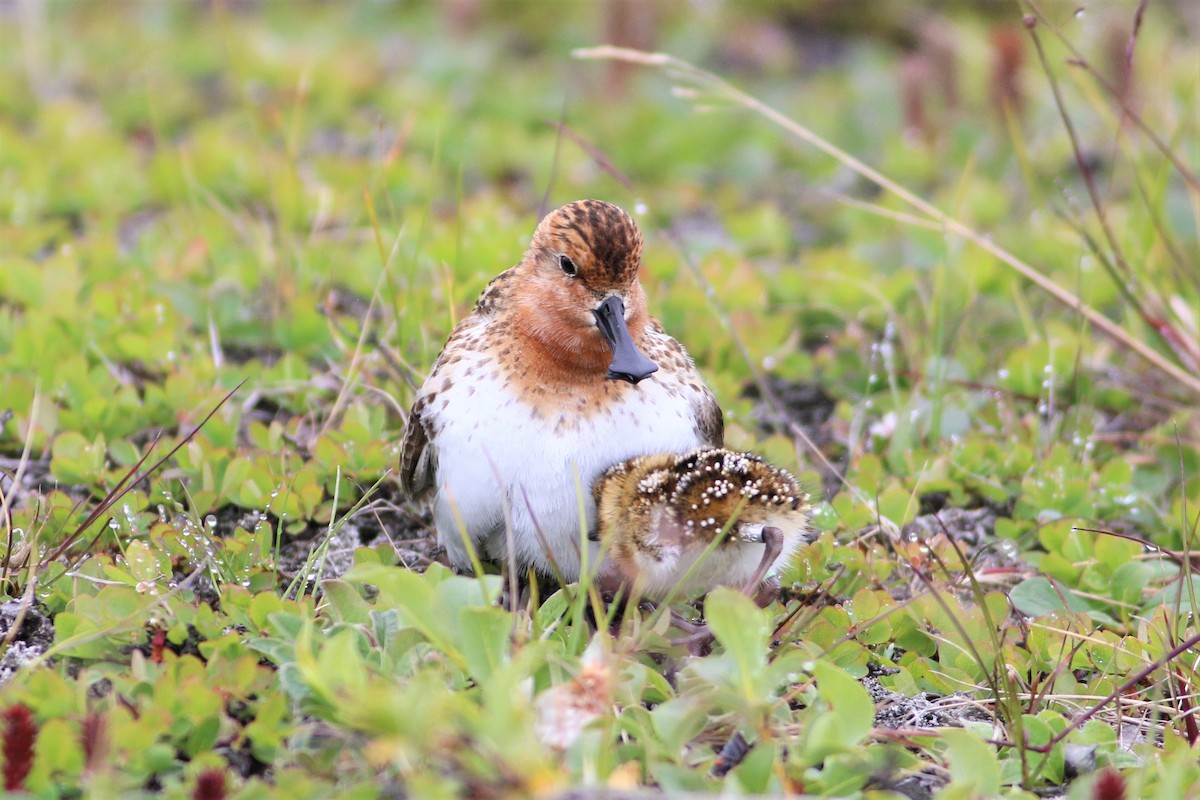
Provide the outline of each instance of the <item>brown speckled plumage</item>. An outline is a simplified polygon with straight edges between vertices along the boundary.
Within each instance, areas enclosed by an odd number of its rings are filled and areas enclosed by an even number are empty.
[[[542,220],[521,263],[493,278],[478,300],[474,311],[456,326],[413,405],[402,446],[400,473],[402,487],[411,498],[434,501],[439,534],[456,564],[464,565],[466,556],[457,527],[460,516],[470,539],[494,557],[503,556],[503,503],[509,503],[517,519],[518,562],[569,577],[578,570],[577,519],[573,470],[588,484],[606,466],[641,452],[664,450],[679,452],[704,444],[721,445],[724,421],[719,406],[681,345],[649,316],[638,276],[643,239],[631,217],[615,205],[591,199],[565,205]],[[624,306],[623,324],[634,347],[659,369],[636,384],[607,376],[614,349],[598,331],[595,308],[615,296]],[[494,503],[477,485],[484,481],[495,484]],[[553,553],[544,561],[543,538]],[[467,483],[458,482],[458,474],[472,476]],[[585,507],[590,523],[595,508]]]
[[[593,495],[598,505],[597,537],[607,550],[606,580],[629,584],[643,583],[643,593],[655,600],[676,583],[692,592],[718,585],[741,586],[762,554],[763,526],[776,526],[783,532],[784,548],[779,564],[786,560],[799,545],[810,538],[808,496],[790,474],[753,455],[716,448],[701,448],[683,455],[657,454],[632,459],[609,468],[593,485]],[[691,565],[712,545],[708,564]],[[693,570],[693,576],[685,581],[687,570]]]

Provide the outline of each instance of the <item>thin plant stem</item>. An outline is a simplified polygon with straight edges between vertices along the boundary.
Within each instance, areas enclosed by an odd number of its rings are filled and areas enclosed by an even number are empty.
[[[1055,299],[1083,316],[1097,329],[1194,394],[1200,395],[1200,378],[1189,373],[1086,303],[1077,295],[1062,287],[1028,263],[982,234],[936,207],[868,165],[777,110],[711,73],[670,55],[606,45],[574,50],[574,56],[581,59],[618,60],[661,69],[676,77],[713,90],[734,103],[764,118],[837,160],[847,167],[942,225],[945,230],[963,237],[1011,268]]]

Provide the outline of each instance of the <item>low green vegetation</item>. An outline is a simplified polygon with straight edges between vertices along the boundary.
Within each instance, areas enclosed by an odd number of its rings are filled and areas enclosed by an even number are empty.
[[[0,5],[0,757],[6,789],[43,797],[575,797],[702,793],[931,798],[1179,798],[1200,793],[1195,549],[1200,467],[1200,203],[1196,17],[1186,6],[966,8],[857,26],[764,2],[738,12],[721,4],[656,5],[656,48],[684,60],[618,67],[639,56],[582,49],[607,39],[600,7],[484,4],[147,3],[108,7],[31,1]],[[701,658],[671,644],[665,613],[609,611],[586,586],[537,587],[512,611],[501,575],[457,576],[441,564],[427,515],[403,501],[394,474],[408,403],[449,332],[490,277],[519,259],[541,209],[596,196],[633,211],[648,238],[643,279],[654,315],[688,347],[727,413],[727,443],[794,471],[814,492],[817,538],[784,575],[781,602],[760,610],[740,594],[718,589],[701,604],[717,643]]]

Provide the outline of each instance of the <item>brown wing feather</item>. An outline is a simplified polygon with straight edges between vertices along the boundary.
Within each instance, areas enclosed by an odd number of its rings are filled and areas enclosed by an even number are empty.
[[[504,307],[504,299],[508,297],[511,290],[510,285],[516,277],[516,266],[502,272],[492,279],[485,288],[478,299],[475,306],[475,313],[484,316],[490,316]]]
[[[447,356],[456,340],[468,335],[480,322],[482,317],[491,316],[502,309],[508,286],[514,278],[514,268],[510,268],[491,280],[477,300],[474,313],[461,321],[451,334],[435,362],[411,409],[402,445],[400,464],[400,478],[402,490],[411,500],[418,501],[425,499],[435,485],[437,464],[436,452],[430,445],[429,423],[424,419],[424,411],[430,400],[427,389],[447,361]]]
[[[724,447],[724,426],[723,413],[713,393],[706,388],[696,410],[696,420],[697,430],[705,444],[715,447]]]
[[[681,344],[667,333],[658,320],[652,318],[647,327],[647,338],[641,344],[651,344],[651,339],[656,346],[650,356],[654,360],[661,359],[666,361],[659,366],[669,366],[682,385],[693,392],[693,412],[695,417],[696,431],[704,444],[715,447],[724,447],[724,426],[723,413],[713,393],[705,384],[692,359]]]
[[[423,397],[416,401],[411,409],[402,445],[400,464],[400,476],[401,488],[411,500],[418,501],[423,500],[433,487],[436,468],[434,453],[429,449],[429,437],[427,427],[422,415],[426,403]]]

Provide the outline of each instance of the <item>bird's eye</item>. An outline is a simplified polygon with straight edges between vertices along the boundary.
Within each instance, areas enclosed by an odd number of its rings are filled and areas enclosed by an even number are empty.
[[[575,277],[578,272],[578,267],[566,254],[559,254],[559,264],[563,272],[570,277]]]

